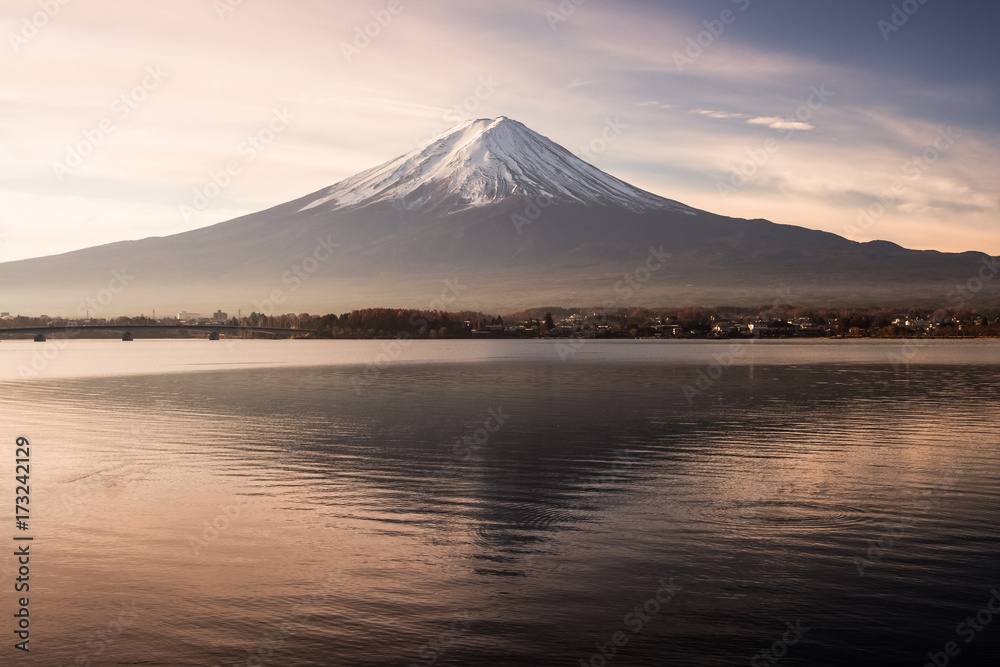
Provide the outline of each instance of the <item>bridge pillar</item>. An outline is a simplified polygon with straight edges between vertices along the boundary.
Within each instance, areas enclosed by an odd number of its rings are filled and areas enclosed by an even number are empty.
[[[128,331],[127,331],[123,333],[122,337],[122,341],[133,341],[133,336],[132,332]]]
[[[44,334],[40,333],[34,336],[34,342],[46,342],[46,337]]]
[[[219,332],[214,331],[212,332],[211,332],[209,336],[209,340],[220,340],[220,336]]]

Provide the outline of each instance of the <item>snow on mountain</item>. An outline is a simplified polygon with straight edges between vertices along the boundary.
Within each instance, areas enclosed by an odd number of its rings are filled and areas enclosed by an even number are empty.
[[[635,211],[658,210],[695,213],[695,209],[636,188],[602,171],[577,157],[561,146],[514,120],[502,117],[467,121],[436,137],[410,153],[351,177],[317,193],[317,198],[300,210],[322,207],[329,211],[384,202],[409,210],[442,207],[460,209],[498,202],[509,196],[518,195],[586,205],[619,206]]]

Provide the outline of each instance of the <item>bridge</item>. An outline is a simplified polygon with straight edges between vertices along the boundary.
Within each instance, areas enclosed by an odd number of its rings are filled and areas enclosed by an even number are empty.
[[[0,336],[11,335],[32,335],[35,342],[45,342],[48,335],[63,334],[73,337],[79,337],[87,332],[96,331],[112,331],[121,333],[123,341],[133,341],[135,333],[146,332],[152,333],[170,331],[192,331],[208,333],[208,340],[219,340],[221,334],[242,335],[252,333],[263,333],[278,337],[306,336],[316,337],[320,334],[316,330],[207,324],[177,324],[173,325],[163,324],[136,325],[131,324],[102,324],[98,325],[63,325],[11,328],[0,328]]]

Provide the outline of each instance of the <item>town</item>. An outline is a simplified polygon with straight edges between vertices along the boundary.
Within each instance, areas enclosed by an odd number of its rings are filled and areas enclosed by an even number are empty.
[[[219,309],[209,316],[185,311],[166,317],[146,316],[99,318],[30,317],[0,312],[0,330],[30,327],[67,327],[67,335],[110,338],[119,335],[108,331],[85,331],[88,326],[135,325],[137,337],[142,337],[142,325],[203,325],[204,331],[178,330],[156,332],[155,337],[181,337],[204,336],[212,325],[249,328],[266,327],[296,329],[326,338],[392,338],[400,336],[419,338],[625,338],[679,339],[698,338],[847,338],[1000,337],[1000,307],[982,310],[862,308],[847,309],[773,306],[769,308],[719,307],[645,308],[540,308],[499,315],[468,311],[450,312],[387,308],[360,309],[339,315],[282,314],[266,315],[255,312],[233,316]],[[267,336],[263,333],[240,332],[242,337]]]

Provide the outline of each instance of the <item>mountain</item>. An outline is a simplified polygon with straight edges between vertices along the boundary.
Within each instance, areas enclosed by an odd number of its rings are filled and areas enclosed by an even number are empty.
[[[879,304],[957,306],[955,287],[975,278],[987,255],[974,252],[953,254],[908,250],[884,241],[857,243],[829,233],[794,226],[720,216],[638,189],[588,164],[554,142],[508,117],[467,121],[411,152],[305,197],[260,212],[182,234],[111,244],[53,256],[0,264],[0,310],[30,314],[66,315],[188,311],[331,312],[374,306],[510,311],[545,304],[582,305],[757,305],[774,303],[841,305]],[[960,298],[975,303],[1000,301],[999,280]]]
[[[619,180],[583,161],[562,147],[518,122],[505,117],[466,122],[435,138],[424,146],[385,164],[363,172],[323,191],[303,209],[320,208],[330,212],[347,208],[358,208],[386,201],[405,210],[428,212],[455,210],[498,203],[513,196],[541,197],[568,204],[619,207],[632,211],[695,211],[688,207],[641,190]]]

